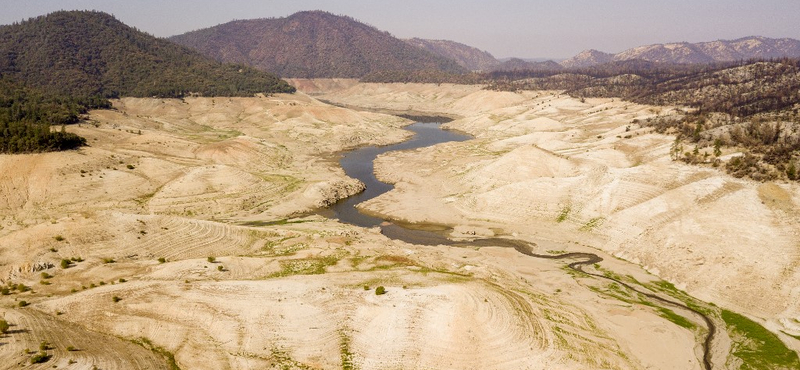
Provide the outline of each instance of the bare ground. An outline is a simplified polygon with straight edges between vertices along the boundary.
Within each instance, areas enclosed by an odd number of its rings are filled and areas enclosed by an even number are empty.
[[[317,216],[292,218],[359,190],[359,183],[345,177],[334,161],[336,152],[362,145],[388,144],[407,137],[400,127],[408,122],[395,117],[328,106],[302,94],[252,98],[126,99],[115,102],[116,110],[91,112],[90,122],[69,129],[89,139],[90,147],[72,152],[0,157],[0,280],[33,288],[0,296],[1,315],[14,326],[0,341],[0,367],[167,368],[171,358],[182,369],[318,368],[601,369],[688,369],[701,367],[700,330],[676,326],[654,308],[619,299],[612,284],[565,271],[564,262],[534,259],[505,248],[427,247],[389,240],[374,230],[361,229]],[[535,243],[538,253],[600,249],[638,263],[705,299],[739,308],[793,333],[797,315],[795,284],[768,284],[777,265],[791,282],[795,269],[779,258],[760,260],[747,285],[729,269],[742,268],[753,254],[743,232],[731,232],[731,241],[722,244],[713,234],[732,230],[714,214],[749,215],[748,234],[754,240],[772,232],[771,252],[786,253],[789,243],[775,230],[796,230],[796,188],[783,184],[761,185],[730,179],[711,169],[698,169],[669,162],[663,145],[670,140],[633,126],[631,139],[621,139],[631,118],[652,115],[652,108],[607,101],[578,102],[552,93],[525,94],[491,93],[472,87],[413,85],[363,85],[339,81],[325,98],[350,105],[460,115],[451,126],[476,135],[477,140],[383,157],[378,174],[399,184],[396,190],[366,207],[398,219],[452,224],[460,236],[504,234]],[[634,264],[603,254],[603,267],[645,283],[657,279]],[[48,342],[48,363],[28,365],[42,341]],[[694,269],[686,267],[687,245],[708,260]],[[724,334],[714,348],[721,367],[730,345]],[[268,227],[247,222],[287,220]],[[556,222],[566,203],[571,206],[562,222]],[[713,252],[727,259],[717,268]],[[776,214],[790,215],[781,223],[775,222]],[[375,295],[377,286],[385,286],[387,294]],[[64,260],[74,259],[66,269],[58,266]],[[319,94],[328,82],[314,84]],[[744,209],[732,214],[733,203]]]

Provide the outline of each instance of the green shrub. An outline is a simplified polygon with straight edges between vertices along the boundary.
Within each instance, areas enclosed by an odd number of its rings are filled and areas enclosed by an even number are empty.
[[[46,272],[42,272],[40,275],[42,279],[49,279],[53,277],[53,276],[49,274]]]
[[[386,289],[382,286],[378,286],[375,291],[376,296],[377,295],[381,295],[386,294]]]
[[[44,352],[41,352],[31,357],[30,362],[31,364],[35,364],[47,362],[50,358],[48,354]]]
[[[221,265],[220,264],[217,268],[218,271],[224,271],[224,267]]]
[[[123,278],[120,278],[119,281],[119,283],[123,283],[127,282],[127,280]]]
[[[165,263],[166,261],[167,260],[163,257],[159,257],[161,258],[158,258],[158,262],[161,263]]]
[[[122,300],[121,298],[117,296],[113,296],[112,299],[113,302],[116,303]]]
[[[76,351],[78,351],[78,349],[77,349],[73,346],[68,346],[67,345],[66,350],[71,352]]]
[[[207,261],[210,263],[215,263],[216,261],[215,257],[209,256],[208,258],[207,256]]]
[[[61,242],[59,241],[64,241],[65,239],[64,237],[60,235],[58,235],[54,236],[54,238],[55,240]]]
[[[29,305],[28,301],[22,300],[18,302],[18,306],[21,307],[25,307]]]
[[[364,285],[363,287],[365,291],[366,291],[370,290],[370,286],[368,285]]]
[[[5,334],[7,333],[10,326],[6,320],[2,319],[0,319],[0,334]]]
[[[134,165],[128,164],[126,165],[127,169],[132,170],[136,167],[132,166]]]
[[[63,269],[66,269],[70,267],[71,265],[71,264],[70,260],[64,259],[62,259],[60,263],[60,267]]]
[[[102,261],[105,264],[115,263],[116,261],[112,258],[103,258]]]

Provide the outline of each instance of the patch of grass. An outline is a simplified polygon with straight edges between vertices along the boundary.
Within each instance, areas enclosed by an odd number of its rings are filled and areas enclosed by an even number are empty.
[[[789,349],[776,335],[757,323],[740,314],[723,309],[721,315],[732,335],[732,355],[743,361],[740,369],[765,369],[800,369],[800,361],[796,352]]]
[[[336,256],[325,256],[323,257],[315,257],[303,259],[282,260],[280,263],[282,270],[272,274],[268,277],[283,277],[295,275],[305,275],[324,274],[326,271],[326,267],[337,264],[340,258]]]
[[[559,214],[556,219],[556,222],[560,223],[566,220],[568,217],[571,211],[571,206],[567,205],[561,209],[561,210]]]
[[[340,356],[343,370],[356,370],[357,368],[354,362],[354,355],[351,351],[350,344],[350,339],[343,329],[339,331],[340,341]]]
[[[590,231],[600,226],[604,223],[605,219],[606,218],[600,217],[596,217],[591,219],[579,229],[582,231]]]
[[[165,358],[169,369],[172,370],[181,370],[177,364],[175,359],[174,354],[161,347],[154,345],[149,339],[142,337],[137,340],[133,340],[132,342],[145,348]]]
[[[658,307],[659,316],[661,316],[677,325],[690,330],[693,330],[697,328],[695,324],[684,317],[675,313],[675,312],[667,308],[662,307]]]
[[[271,348],[271,354],[269,358],[273,364],[272,363],[272,368],[283,369],[292,369],[311,370],[312,367],[294,360],[286,351],[275,348]]]

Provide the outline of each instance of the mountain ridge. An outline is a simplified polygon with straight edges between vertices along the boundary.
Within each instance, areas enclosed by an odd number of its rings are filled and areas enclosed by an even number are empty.
[[[761,36],[749,36],[731,40],[719,40],[694,43],[682,42],[651,44],[631,48],[616,54],[606,53],[592,49],[584,51],[575,56],[560,63],[563,67],[572,68],[583,68],[615,61],[621,61],[639,59],[652,62],[665,63],[698,64],[754,59],[773,59],[785,57],[794,58],[800,57],[800,40],[788,38],[769,38]]]
[[[453,60],[463,67],[471,71],[488,71],[502,63],[494,57],[491,53],[459,42],[448,40],[437,40],[417,38],[403,40],[416,47],[422,48],[442,56]]]
[[[0,26],[0,74],[49,93],[73,96],[101,96],[105,98],[123,96],[145,96],[177,97],[192,93],[206,95],[251,96],[258,93],[291,92],[295,90],[285,82],[272,75],[244,66],[225,65],[207,58],[189,49],[139,31],[123,23],[107,13],[92,11],[59,11],[11,25]]]
[[[282,18],[266,18],[234,21],[170,37],[169,40],[194,49],[207,56],[220,61],[243,63],[284,77],[303,78],[331,77],[336,78],[357,78],[373,72],[391,70],[405,71],[438,70],[454,73],[463,73],[467,71],[454,61],[417,47],[410,45],[386,32],[348,17],[321,11],[304,11]]]

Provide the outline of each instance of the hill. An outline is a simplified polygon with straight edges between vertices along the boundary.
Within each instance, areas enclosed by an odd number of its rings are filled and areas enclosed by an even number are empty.
[[[92,11],[60,11],[15,24],[0,27],[0,74],[41,90],[45,93],[58,95],[111,97],[126,96],[144,97],[149,96],[174,97],[192,93],[204,95],[249,96],[259,93],[292,92],[294,88],[276,77],[248,67],[223,64],[205,57],[189,49],[144,33],[128,26],[108,14]]]
[[[575,97],[615,97],[638,103],[667,106],[686,106],[694,108],[683,112],[678,118],[655,117],[643,122],[631,122],[654,127],[658,132],[674,132],[679,138],[673,148],[673,158],[692,163],[720,165],[719,159],[710,157],[712,145],[716,154],[722,145],[744,149],[745,156],[727,161],[726,168],[733,176],[751,178],[763,181],[779,178],[800,179],[797,168],[800,161],[800,61],[791,59],[704,65],[696,64],[671,65],[637,60],[610,63],[583,69],[574,69],[567,73],[544,73],[535,71],[508,73],[505,79],[496,78],[493,88],[505,90],[563,90]],[[697,149],[693,151],[683,151],[682,139],[690,142]]]
[[[795,58],[800,57],[800,40],[786,38],[776,39],[757,36],[753,36],[732,40],[719,40],[710,42],[690,43],[684,42],[678,43],[656,44],[635,47],[616,54],[610,54],[592,50],[585,51],[572,58],[562,62],[561,65],[568,68],[580,68],[607,63],[612,61],[641,60],[662,63],[675,63],[694,64],[737,61],[742,60],[756,59]]]
[[[492,54],[470,46],[456,42],[447,40],[431,40],[416,38],[404,40],[409,44],[429,51],[446,58],[451,59],[463,67],[471,71],[487,71],[492,69],[500,63]]]
[[[385,32],[350,18],[319,11],[298,12],[286,18],[240,20],[171,37],[171,41],[197,50],[205,55],[224,62],[244,63],[284,77],[305,78],[355,78],[379,71],[411,71],[432,70],[463,74],[467,70],[460,66],[456,62],[411,45]]]
[[[500,63],[492,68],[492,71],[556,71],[561,70],[564,68],[558,63],[551,60],[538,62],[528,61],[518,58],[511,58]]]
[[[566,68],[580,68],[612,62],[615,55],[592,49],[590,50],[586,50],[571,58],[563,61],[559,64]]]

